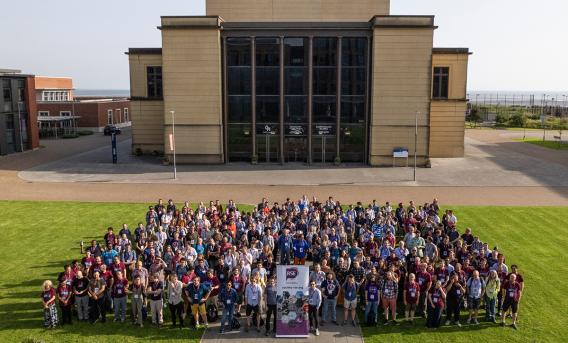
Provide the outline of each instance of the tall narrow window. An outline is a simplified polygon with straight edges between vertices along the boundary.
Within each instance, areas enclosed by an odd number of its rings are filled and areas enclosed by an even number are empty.
[[[162,90],[162,66],[148,66],[147,69],[147,86],[148,98],[162,98],[163,95]]]
[[[441,99],[448,99],[449,77],[449,67],[434,67],[433,80],[433,93],[432,97],[436,99],[436,98]]]

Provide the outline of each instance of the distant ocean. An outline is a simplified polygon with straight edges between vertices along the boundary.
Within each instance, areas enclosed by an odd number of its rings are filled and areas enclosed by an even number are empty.
[[[129,97],[130,95],[130,91],[128,90],[124,90],[102,89],[76,89],[75,91],[75,95],[78,96],[104,96],[125,97]]]

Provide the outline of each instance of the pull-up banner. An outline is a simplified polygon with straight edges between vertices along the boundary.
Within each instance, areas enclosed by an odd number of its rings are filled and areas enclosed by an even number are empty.
[[[308,305],[309,267],[305,266],[289,265],[277,265],[277,312],[276,337],[290,337],[307,338],[309,334]]]

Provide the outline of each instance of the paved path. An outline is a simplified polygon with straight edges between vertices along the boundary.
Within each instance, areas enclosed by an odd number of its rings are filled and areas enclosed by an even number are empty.
[[[353,327],[351,324],[343,326],[338,326],[331,323],[327,323],[320,328],[320,336],[316,336],[311,333],[308,339],[300,338],[274,338],[265,336],[263,329],[260,334],[251,329],[248,333],[244,332],[244,324],[246,319],[240,318],[241,326],[240,331],[230,332],[223,334],[219,334],[220,324],[219,320],[212,324],[202,337],[202,342],[207,343],[246,343],[251,342],[255,343],[264,342],[295,343],[307,342],[320,343],[362,343],[363,341],[361,330],[359,326]],[[337,306],[337,316],[339,324],[343,319],[343,308]]]
[[[420,203],[438,197],[443,204],[464,205],[568,205],[568,152],[551,150],[529,144],[511,141],[510,132],[501,133],[489,130],[468,130],[467,137],[466,158],[450,159],[434,159],[432,169],[418,168],[418,184],[410,181],[412,170],[403,168],[308,168],[301,166],[295,169],[287,169],[280,166],[257,167],[246,164],[223,166],[182,166],[178,182],[171,180],[171,168],[151,162],[152,157],[137,158],[123,153],[128,150],[128,133],[119,137],[122,152],[118,167],[108,163],[109,137],[94,135],[72,140],[42,141],[46,148],[17,155],[0,157],[0,199],[141,202],[153,201],[161,197],[171,197],[179,201],[199,201],[213,199],[224,201],[232,199],[242,203],[256,203],[265,195],[272,201],[283,201],[286,197],[297,198],[304,194],[324,199],[331,195],[344,202],[377,200],[381,202],[412,199]]]

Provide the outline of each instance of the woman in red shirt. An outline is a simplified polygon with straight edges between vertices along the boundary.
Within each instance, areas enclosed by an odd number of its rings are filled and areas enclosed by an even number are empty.
[[[445,306],[445,302],[446,294],[444,290],[440,281],[436,281],[434,287],[429,290],[428,297],[428,302],[427,321],[426,326],[429,328],[438,328],[441,323],[441,319],[442,311]]]
[[[414,324],[414,315],[420,296],[420,286],[415,280],[415,275],[411,272],[408,277],[408,281],[404,287],[404,295],[403,297],[406,308],[405,313],[405,318],[409,323]]]
[[[50,329],[55,328],[58,323],[58,317],[57,310],[55,304],[56,296],[56,292],[50,280],[44,281],[41,296],[43,305],[44,313],[44,326]]]

